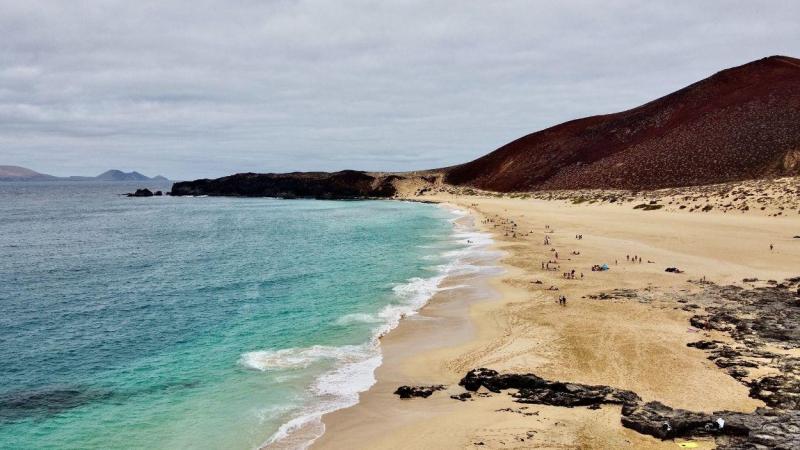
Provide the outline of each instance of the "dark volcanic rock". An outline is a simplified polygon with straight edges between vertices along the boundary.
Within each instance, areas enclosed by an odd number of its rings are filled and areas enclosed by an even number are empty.
[[[726,411],[715,412],[710,414],[672,408],[659,402],[641,403],[641,398],[633,392],[602,385],[597,386],[546,380],[533,374],[501,374],[493,370],[483,368],[470,371],[459,383],[468,390],[475,391],[483,387],[496,392],[505,389],[518,389],[514,396],[516,402],[569,407],[580,406],[596,409],[602,404],[622,404],[622,426],[662,439],[687,438],[709,436],[715,437],[717,448],[730,450],[775,448],[780,449],[800,449],[800,410],[776,410],[761,408],[752,414]],[[761,388],[770,388],[784,386],[781,382],[773,385],[762,383]],[[796,407],[797,405],[787,404],[782,406]]]
[[[401,177],[395,176],[374,176],[360,171],[343,171],[332,173],[323,173],[319,172],[307,173],[300,172],[281,174],[267,174],[245,173],[214,179],[204,179],[176,183],[172,186],[171,195],[177,196],[192,195],[259,197],[300,198],[335,199],[384,198],[393,196],[396,192],[393,182]]]
[[[472,399],[472,395],[470,393],[466,392],[467,393],[462,393],[458,395],[451,395],[450,398],[461,401],[466,401]]]
[[[546,380],[532,374],[501,374],[491,369],[480,368],[471,371],[458,383],[470,391],[476,391],[482,386],[493,392],[497,392],[507,389],[518,389],[514,396],[517,402],[522,403],[542,404],[567,407],[582,406],[591,406],[603,404],[633,404],[641,400],[638,395],[630,391],[618,389],[606,386],[597,386]]]
[[[749,372],[745,369],[738,367],[732,367],[727,369],[727,373],[732,377],[736,379],[741,381],[748,376]]]
[[[707,294],[718,298],[718,305],[706,308],[707,314],[695,316],[690,319],[691,324],[699,328],[708,328],[730,333],[733,338],[739,341],[758,340],[779,344],[794,348],[800,348],[800,308],[794,291],[796,282],[791,279],[782,284],[748,289],[735,286],[708,287]]]
[[[706,306],[704,315],[695,316],[690,320],[695,327],[725,331],[736,341],[730,343],[714,340],[700,340],[686,345],[709,353],[708,359],[750,388],[750,396],[765,402],[771,408],[761,408],[752,413],[724,411],[709,413],[675,409],[658,402],[642,403],[640,397],[633,392],[602,385],[590,385],[546,380],[533,374],[502,374],[490,369],[481,368],[469,371],[459,384],[473,392],[483,387],[494,392],[510,389],[518,390],[513,395],[515,402],[570,407],[582,405],[594,410],[604,404],[622,404],[622,425],[628,428],[663,439],[686,438],[709,436],[714,438],[718,449],[728,450],[757,449],[800,449],[800,358],[791,353],[767,349],[766,343],[785,349],[800,349],[800,307],[795,300],[795,292],[800,286],[800,276],[782,281],[767,282],[768,286],[744,289],[736,286],[720,286],[703,282],[703,292],[693,295]],[[776,369],[780,373],[750,380],[748,368],[763,367]]]
[[[753,414],[724,411],[707,414],[671,408],[658,402],[650,402],[643,405],[625,406],[622,410],[622,425],[641,433],[664,439],[685,438],[705,436],[715,436],[718,449],[795,449],[800,448],[800,411],[779,411],[760,408]]]
[[[635,403],[641,400],[638,395],[630,391],[613,388],[606,386],[598,386],[558,382],[551,382],[545,387],[529,389],[522,389],[514,395],[518,402],[570,407],[579,406],[598,406],[602,404],[626,404]]]
[[[713,361],[718,367],[725,368],[727,373],[749,387],[751,397],[762,400],[770,407],[795,410],[800,409],[800,358],[786,354],[780,354],[763,349],[765,343],[789,349],[800,348],[800,307],[794,299],[799,280],[796,276],[780,283],[776,281],[768,282],[769,286],[745,289],[735,286],[718,286],[707,283],[701,296],[714,303],[706,308],[706,314],[692,317],[690,323],[701,328],[708,328],[727,332],[736,342],[735,347],[716,341],[698,341],[687,345],[709,352],[708,359]],[[749,369],[761,366],[770,367],[779,371],[778,375],[769,375],[748,381]],[[758,281],[753,278],[747,280]]]
[[[151,197],[154,195],[149,189],[145,188],[143,189],[138,189],[133,193],[131,193],[125,194],[129,197]]]
[[[419,397],[426,398],[432,395],[434,391],[444,390],[446,387],[442,385],[422,386],[409,386],[405,385],[398,388],[398,389],[393,393],[401,398],[406,399],[415,397]]]
[[[511,389],[536,388],[545,386],[547,381],[533,374],[500,374],[496,371],[484,368],[480,368],[469,371],[459,384],[469,391],[476,391],[482,386],[491,391],[497,393],[502,390]]]
[[[719,427],[713,423],[713,418],[705,414],[692,412],[680,409],[674,409],[659,402],[650,402],[643,405],[632,405],[622,408],[622,423],[625,427],[662,439],[672,439],[678,437],[707,435],[711,431]]]
[[[790,409],[800,409],[800,380],[797,376],[787,375],[778,375],[774,376],[766,376],[750,383],[750,396],[762,400],[768,405],[772,407]]]
[[[721,343],[720,341],[708,341],[702,340],[696,342],[688,343],[687,346],[696,348],[704,350],[718,348]]]

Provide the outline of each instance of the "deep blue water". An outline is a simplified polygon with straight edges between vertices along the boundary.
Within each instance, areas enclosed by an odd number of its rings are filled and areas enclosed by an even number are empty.
[[[400,315],[419,307],[432,294],[447,262],[444,253],[465,245],[453,237],[452,213],[432,205],[384,201],[326,201],[222,198],[128,198],[116,195],[142,186],[98,183],[0,183],[0,448],[254,448],[292,429],[284,424],[310,422],[322,412],[349,404],[372,382],[372,370],[381,362],[374,335],[391,327]]]

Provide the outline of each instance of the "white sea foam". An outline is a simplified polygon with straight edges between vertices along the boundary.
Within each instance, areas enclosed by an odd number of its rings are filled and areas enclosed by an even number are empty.
[[[485,270],[487,266],[473,263],[477,261],[484,261],[497,253],[486,250],[492,242],[490,234],[476,232],[459,222],[460,218],[468,215],[467,211],[448,209],[453,215],[454,230],[452,244],[463,244],[464,248],[446,252],[442,256],[450,262],[436,267],[436,274],[427,278],[413,278],[392,288],[396,301],[384,307],[377,314],[357,313],[344,315],[337,320],[337,324],[344,325],[355,323],[376,323],[371,341],[362,345],[335,347],[319,346],[250,352],[243,355],[240,362],[244,367],[264,371],[306,368],[318,362],[333,361],[333,368],[319,376],[309,389],[315,397],[315,401],[307,405],[286,423],[264,443],[263,448],[279,443],[302,449],[309,447],[325,430],[320,418],[325,414],[357,404],[359,393],[367,390],[375,383],[374,372],[381,364],[380,338],[397,326],[402,318],[414,315],[438,292],[445,289],[456,289],[464,285],[440,288],[441,282],[449,276],[474,274]],[[293,436],[299,433],[303,437]]]
[[[312,364],[325,360],[339,360],[346,359],[349,354],[361,351],[360,346],[316,346],[304,348],[292,348],[276,350],[267,350],[244,353],[240,359],[240,364],[246,368],[263,371],[278,370],[297,369],[309,367]]]
[[[468,287],[470,286],[468,285],[464,284],[461,284],[457,285],[453,285],[445,287],[440,287],[438,290],[439,292],[446,291],[461,289]]]
[[[356,323],[378,323],[383,321],[383,319],[373,314],[365,313],[354,313],[350,314],[347,314],[338,318],[336,322],[337,325],[348,325]]]
[[[315,401],[307,405],[293,418],[281,426],[261,447],[268,447],[275,443],[290,444],[296,448],[305,449],[325,431],[320,419],[323,415],[333,411],[351,406],[358,402],[359,393],[367,390],[375,383],[374,372],[381,364],[382,357],[377,343],[370,342],[364,345],[354,346],[331,347],[317,346],[300,349],[288,349],[292,352],[282,352],[283,358],[275,358],[274,354],[282,351],[272,352],[266,361],[257,358],[258,365],[268,361],[270,369],[275,367],[276,359],[281,359],[283,364],[297,364],[296,355],[302,355],[314,361],[335,358],[334,368],[326,372],[317,378],[310,388],[315,397]],[[290,443],[285,441],[291,440],[292,436],[300,430],[305,430],[304,436]],[[252,359],[248,359],[244,364],[252,363]],[[287,358],[290,353],[292,357]]]

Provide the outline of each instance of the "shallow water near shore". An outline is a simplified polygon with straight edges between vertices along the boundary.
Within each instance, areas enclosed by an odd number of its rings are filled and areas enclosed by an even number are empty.
[[[286,438],[295,428],[316,421],[321,414],[357,402],[358,393],[374,383],[373,370],[382,362],[377,337],[393,328],[403,316],[415,313],[437,290],[444,277],[472,269],[460,259],[479,237],[466,232],[454,233],[454,212],[434,205],[389,201],[361,202],[217,198],[160,198],[132,199],[116,196],[136,186],[95,183],[0,183],[0,277],[2,281],[0,333],[0,448],[254,448]]]

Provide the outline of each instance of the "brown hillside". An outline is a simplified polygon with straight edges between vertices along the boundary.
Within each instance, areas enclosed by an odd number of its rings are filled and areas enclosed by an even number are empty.
[[[548,189],[612,188],[623,189],[648,189],[707,184],[768,177],[800,174],[800,60],[783,56],[772,56],[721,72],[673,93],[628,111],[574,120],[522,137],[477,160],[447,169],[446,182],[502,192]]]

